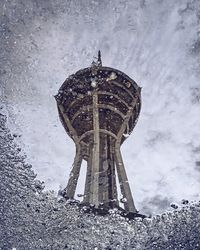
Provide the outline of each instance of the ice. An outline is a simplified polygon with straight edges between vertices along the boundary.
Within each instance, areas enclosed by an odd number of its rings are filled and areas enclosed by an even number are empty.
[[[164,212],[172,201],[177,203],[183,199],[190,200],[199,199],[200,181],[200,170],[196,163],[200,160],[199,140],[200,136],[199,75],[199,0],[169,1],[137,1],[133,0],[99,1],[62,1],[52,1],[14,0],[12,1],[0,1],[1,44],[0,55],[0,103],[5,106],[4,112],[8,120],[8,125],[12,132],[23,136],[15,138],[27,156],[27,162],[32,165],[39,178],[45,182],[46,190],[54,189],[57,193],[59,185],[66,186],[75,153],[75,147],[73,141],[68,137],[59,120],[56,103],[53,97],[65,79],[78,70],[90,66],[94,56],[101,50],[103,65],[121,70],[138,83],[142,88],[142,107],[140,117],[133,133],[122,146],[122,152],[124,163],[136,206],[138,210],[149,213]]]
[[[125,134],[124,132],[123,136],[126,138],[130,136],[129,134]]]

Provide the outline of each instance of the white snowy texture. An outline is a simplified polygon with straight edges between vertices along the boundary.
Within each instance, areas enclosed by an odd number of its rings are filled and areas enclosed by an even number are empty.
[[[174,212],[166,212],[161,215],[143,219],[138,217],[133,220],[123,217],[118,209],[111,209],[109,214],[99,215],[86,212],[89,208],[85,207],[81,208],[74,203],[72,204],[60,197],[57,200],[53,192],[43,192],[44,184],[38,180],[30,164],[25,163],[25,156],[20,153],[20,149],[16,142],[17,135],[12,135],[7,127],[7,119],[4,113],[5,110],[1,105],[0,110],[0,197],[1,201],[0,212],[0,249],[5,250],[10,249],[31,250],[40,249],[44,250],[55,249],[101,249],[107,250],[114,249],[119,250],[124,249],[151,250],[186,249],[199,250],[200,240],[199,234],[200,224],[200,202],[190,203],[185,200],[183,205],[178,208],[176,204],[173,204]]]
[[[11,131],[22,135],[18,140],[40,180],[44,180],[46,188],[58,191],[59,187],[65,187],[68,179],[75,152],[74,144],[65,132],[58,118],[58,114],[54,97],[65,78],[82,68],[89,67],[100,48],[103,65],[119,69],[135,80],[142,89],[142,110],[138,122],[133,133],[123,145],[122,152],[130,184],[137,209],[141,212],[154,213],[164,211],[172,201],[179,203],[182,199],[199,200],[200,180],[200,61],[200,2],[189,0],[175,1],[165,0],[108,0],[40,1],[19,1],[1,1],[0,5],[1,19],[1,66],[0,101],[7,107],[10,127]],[[77,193],[81,194],[84,180],[85,169],[82,169],[82,175]]]

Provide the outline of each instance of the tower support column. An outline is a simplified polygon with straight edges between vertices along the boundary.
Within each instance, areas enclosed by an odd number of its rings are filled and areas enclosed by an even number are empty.
[[[124,206],[126,211],[133,213],[137,213],[137,211],[135,207],[129,184],[124,165],[120,150],[119,148],[116,148],[115,153],[115,159],[118,175],[119,182],[122,196],[123,196],[123,200]]]
[[[64,190],[64,196],[69,199],[73,199],[74,197],[77,184],[80,172],[81,165],[82,161],[82,157],[80,148],[78,145],[76,148],[76,154],[72,168],[69,179],[67,186]]]
[[[98,95],[96,91],[94,91],[93,94],[93,132],[94,130],[93,139],[92,155],[91,172],[91,177],[90,194],[90,198],[89,202],[97,207],[99,206],[99,163],[100,153],[99,155],[100,147],[100,143],[99,124],[99,119],[98,100]]]

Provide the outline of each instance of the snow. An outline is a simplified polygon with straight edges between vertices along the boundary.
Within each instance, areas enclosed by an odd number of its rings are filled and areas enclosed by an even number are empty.
[[[123,136],[126,138],[130,136],[129,134],[125,134],[124,132]]]
[[[107,79],[107,81],[115,80],[117,77],[116,73],[114,72],[113,71]]]
[[[97,84],[96,79],[91,79],[91,85],[93,88],[97,87]]]

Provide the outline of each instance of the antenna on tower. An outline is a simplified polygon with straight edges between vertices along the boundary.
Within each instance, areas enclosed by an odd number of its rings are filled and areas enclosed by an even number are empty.
[[[98,66],[102,66],[101,55],[101,51],[99,49],[98,54],[98,58],[97,62]]]
[[[101,55],[101,51],[99,49],[98,53],[98,57],[94,57],[96,60],[92,62],[91,66],[94,68],[99,67],[103,66],[102,65]]]

